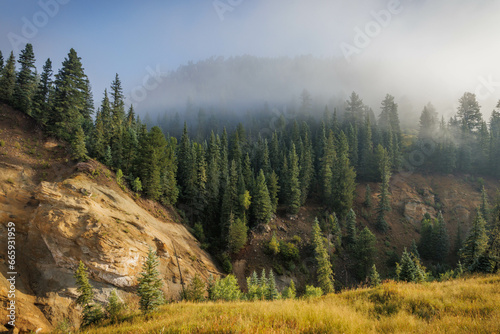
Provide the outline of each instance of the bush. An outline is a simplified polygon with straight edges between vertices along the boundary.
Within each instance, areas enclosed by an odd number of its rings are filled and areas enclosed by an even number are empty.
[[[221,261],[222,263],[223,271],[228,274],[232,272],[232,270],[233,270],[231,261],[228,255],[223,253]]]
[[[304,293],[303,297],[307,299],[320,297],[323,293],[322,289],[319,287],[315,287],[311,285],[306,285],[305,293]]]
[[[284,261],[298,261],[300,257],[299,256],[299,249],[293,244],[288,242],[280,241],[279,244],[279,252]]]
[[[200,302],[205,300],[205,296],[206,286],[205,284],[197,273],[196,273],[194,277],[190,283],[187,287],[184,292],[183,298],[189,301]]]
[[[212,300],[235,301],[240,299],[242,294],[240,290],[236,279],[234,275],[229,275],[222,279],[217,279],[214,283],[212,288],[211,286],[210,296]]]
[[[278,241],[277,241],[275,233],[274,232],[267,246],[267,250],[269,254],[274,256],[278,254],[280,250]]]

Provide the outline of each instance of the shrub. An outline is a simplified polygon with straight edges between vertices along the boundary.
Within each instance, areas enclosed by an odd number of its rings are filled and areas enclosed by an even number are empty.
[[[279,252],[284,261],[295,261],[299,260],[299,249],[293,244],[288,242],[280,241],[279,244]]]
[[[205,300],[205,296],[206,286],[205,284],[197,273],[196,273],[194,277],[186,289],[185,289],[183,298],[189,301],[191,301],[200,302]]]
[[[321,288],[319,287],[315,287],[311,285],[306,285],[305,292],[303,296],[304,298],[308,299],[312,298],[316,298],[322,296],[323,292]]]
[[[211,289],[211,296],[210,296],[212,300],[235,301],[240,299],[242,294],[240,290],[236,279],[234,275],[229,275],[222,279],[217,279],[214,283]]]

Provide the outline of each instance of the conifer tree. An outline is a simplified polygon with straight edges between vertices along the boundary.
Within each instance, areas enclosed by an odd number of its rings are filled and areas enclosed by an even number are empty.
[[[379,197],[379,201],[377,209],[377,228],[382,232],[386,232],[388,228],[388,225],[385,219],[385,213],[391,210],[390,204],[389,193],[389,182],[391,175],[389,158],[386,150],[379,144],[377,148],[377,155],[379,163],[379,170],[381,177],[380,192]]]
[[[301,201],[300,203],[301,193],[299,176],[300,170],[299,163],[294,144],[292,144],[292,147],[289,153],[289,176],[288,174],[289,197],[287,205],[288,207],[288,211],[292,214],[296,214],[299,212]]]
[[[53,92],[52,81],[52,64],[50,58],[46,60],[46,61],[43,67],[43,71],[40,78],[40,81],[36,90],[36,92],[33,98],[33,117],[43,124],[46,124],[48,120],[51,106],[51,96]]]
[[[258,277],[256,271],[253,271],[252,275],[246,278],[247,284],[247,300],[253,301],[259,299],[259,282]]]
[[[12,51],[1,73],[0,80],[0,100],[8,104],[13,105],[13,98],[16,81],[15,58]]]
[[[333,204],[332,209],[342,217],[344,217],[352,207],[356,185],[355,181],[356,173],[350,163],[348,155],[349,153],[349,148],[346,137],[341,130],[339,141],[339,145],[334,167],[333,172],[333,183],[332,190]]]
[[[231,212],[230,223],[229,227],[228,240],[229,250],[233,253],[237,253],[243,248],[247,241],[248,228],[244,221],[239,218],[234,219],[233,215]]]
[[[481,126],[482,120],[482,116],[478,102],[475,94],[469,92],[465,92],[463,96],[459,100],[459,106],[457,110],[457,118],[456,118],[459,123],[463,124],[465,129],[466,133],[475,133],[479,132]]]
[[[356,241],[355,252],[357,275],[359,279],[364,279],[368,274],[370,269],[374,263],[374,259],[376,255],[376,246],[375,248],[376,239],[375,235],[370,231],[368,227],[365,227],[360,233]]]
[[[55,76],[55,85],[53,109],[48,123],[50,131],[61,139],[70,140],[73,133],[82,125],[85,115],[84,115],[87,105],[88,88],[85,73],[80,59],[74,49],[70,49],[68,56],[62,63],[62,67]]]
[[[353,245],[356,243],[357,237],[356,219],[356,215],[353,209],[350,209],[346,217],[346,231],[347,229],[346,241],[349,245]]]
[[[198,273],[195,273],[195,275],[188,286],[187,287],[185,291],[184,298],[189,301],[200,302],[204,301],[205,297],[206,285],[201,278]]]
[[[480,211],[483,218],[486,222],[487,223],[489,222],[490,210],[488,200],[488,196],[483,185],[481,189],[481,200]]]
[[[266,295],[266,299],[269,300],[277,300],[281,298],[281,295],[277,289],[274,273],[273,272],[271,268],[268,279],[268,289]]]
[[[406,248],[405,248],[402,255],[401,260],[401,265],[400,263],[399,271],[397,271],[398,280],[409,282],[414,282],[416,281],[417,271],[415,264],[410,255],[406,250]]]
[[[317,264],[317,277],[318,283],[324,293],[330,293],[334,291],[333,282],[334,282],[333,275],[332,265],[329,259],[328,254],[324,246],[324,238],[321,231],[318,220],[316,218],[313,225],[313,244],[315,251],[315,256]]]
[[[111,104],[111,127],[109,130],[111,133],[111,140],[110,145],[112,149],[113,153],[113,164],[115,168],[122,168],[123,150],[123,131],[124,129],[123,124],[125,119],[125,115],[123,90],[121,86],[121,82],[117,73],[114,80],[111,85],[111,95],[112,99]]]
[[[323,148],[324,153],[320,163],[321,173],[320,171],[322,183],[321,181],[323,200],[327,206],[331,207],[331,202],[333,194],[333,170],[336,157],[335,149],[334,144],[334,136],[332,131],[330,131]]]
[[[4,60],[2,52],[0,50],[0,74],[4,66]]]
[[[272,205],[269,194],[263,170],[261,169],[257,178],[256,187],[253,201],[254,217],[258,223],[267,223],[270,221],[272,213]]]
[[[301,205],[304,205],[306,201],[313,176],[314,171],[313,158],[313,153],[312,144],[310,140],[309,130],[306,122],[301,125],[304,129],[304,140],[299,142],[302,147],[300,157],[300,172],[299,176],[301,193]]]
[[[105,308],[106,314],[106,318],[111,319],[112,322],[116,322],[118,319],[122,310],[123,310],[125,306],[120,300],[117,294],[116,289],[113,289],[110,294],[109,298],[108,299],[108,303]]]
[[[158,269],[159,262],[155,251],[150,247],[148,253],[146,260],[143,265],[142,271],[139,275],[137,293],[140,298],[140,308],[143,313],[149,313],[155,310],[160,305],[164,303],[164,296],[162,290],[163,282],[160,277],[160,273]]]
[[[267,185],[269,193],[269,195],[271,203],[271,213],[274,214],[276,213],[279,199],[278,194],[280,189],[278,181],[279,181],[278,178],[277,174],[273,170],[269,176],[267,181]]]
[[[79,126],[76,130],[75,134],[71,140],[72,158],[79,161],[84,161],[88,159],[87,152],[88,154],[85,144],[85,135],[81,126]]]
[[[478,210],[471,229],[468,236],[464,242],[462,249],[460,249],[459,253],[461,261],[467,270],[471,271],[475,271],[480,270],[480,259],[484,256],[487,249],[488,243],[488,238],[485,227],[485,222],[479,210]]]
[[[381,283],[381,281],[379,273],[377,271],[376,266],[374,263],[370,271],[369,280],[371,287],[378,287]]]
[[[20,64],[20,69],[17,74],[16,83],[13,96],[15,107],[21,111],[31,115],[32,104],[32,100],[35,90],[35,82],[36,78],[35,73],[35,59],[32,44],[28,43],[22,51],[17,62]]]
[[[372,207],[372,195],[371,188],[369,184],[368,183],[365,189],[365,196],[364,203],[365,207],[370,208]]]
[[[446,260],[449,250],[450,245],[448,232],[441,212],[439,212],[436,223],[433,230],[434,252],[434,259],[439,262],[444,263]]]
[[[75,273],[74,277],[76,281],[77,289],[79,295],[76,301],[77,304],[83,307],[82,318],[82,322],[80,326],[85,327],[98,322],[103,318],[103,314],[101,306],[94,303],[94,293],[91,285],[88,279],[87,269],[82,261],[80,261],[77,271]]]

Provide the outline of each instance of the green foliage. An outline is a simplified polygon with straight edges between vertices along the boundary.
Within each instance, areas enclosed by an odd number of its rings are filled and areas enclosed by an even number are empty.
[[[123,173],[121,169],[118,169],[117,173],[116,174],[116,181],[119,186],[122,187],[124,186],[123,181]]]
[[[306,285],[305,290],[305,294],[304,292],[303,298],[308,299],[317,298],[322,296],[323,294],[321,287],[315,287],[311,285]]]
[[[205,300],[206,285],[198,274],[197,272],[190,283],[186,288],[184,292],[184,296],[183,296],[185,300],[197,302],[201,302]]]
[[[371,189],[369,184],[368,184],[365,189],[365,195],[364,204],[367,208],[371,208],[372,206],[372,194]]]
[[[356,241],[355,250],[354,254],[356,261],[356,271],[358,279],[364,279],[368,275],[369,271],[373,264],[377,251],[375,246],[376,242],[376,238],[374,234],[370,231],[368,227],[365,227],[360,233]]]
[[[132,185],[132,189],[135,190],[133,191],[138,193],[141,192],[143,190],[142,185],[142,183],[139,177],[136,177],[133,182]]]
[[[140,298],[140,303],[139,301],[140,308],[143,313],[149,313],[157,309],[157,307],[165,302],[163,293],[161,289],[163,284],[158,268],[159,262],[155,251],[150,247],[148,253],[145,263],[143,264],[142,271],[139,275],[137,293]]]
[[[121,302],[117,294],[116,289],[113,289],[110,294],[109,298],[108,299],[108,303],[105,308],[106,316],[106,318],[111,319],[112,322],[116,322],[121,314],[125,307],[125,303]]]
[[[385,213],[391,210],[389,194],[389,181],[391,176],[390,167],[390,161],[388,153],[386,149],[379,144],[377,148],[376,153],[381,182],[380,187],[379,201],[377,209],[377,220],[376,225],[378,230],[385,233],[388,229],[388,225],[385,219]]]
[[[236,220],[230,223],[229,230],[229,241],[228,243],[230,252],[237,253],[243,248],[247,241],[247,234],[248,228],[245,223],[245,222],[238,218]]]
[[[289,242],[281,241],[279,243],[279,253],[281,258],[285,261],[298,261],[300,257],[299,250],[295,244]]]
[[[87,154],[88,152],[86,148],[85,141],[85,135],[81,126],[79,126],[76,130],[76,132],[71,141],[72,157],[75,160],[82,161],[86,161],[88,158]]]
[[[87,269],[82,261],[80,261],[76,272],[75,273],[74,277],[76,281],[77,289],[79,295],[76,301],[77,304],[83,307],[82,315],[82,319],[81,326],[86,327],[90,325],[95,324],[101,321],[103,317],[102,307],[98,305],[93,302],[94,294],[90,283],[88,277]]]
[[[275,233],[274,232],[268,244],[268,249],[269,253],[275,256],[279,253],[280,249],[280,246],[277,240]]]
[[[294,144],[292,144],[292,147],[289,153],[289,165],[288,178],[287,183],[288,187],[286,190],[288,195],[287,198],[287,203],[288,211],[292,214],[297,214],[300,208],[301,202],[301,193],[299,176],[300,170],[298,158]]]
[[[218,278],[214,283],[213,287],[211,290],[210,299],[215,301],[219,300],[228,301],[236,301],[241,299],[242,294],[240,290],[236,279],[234,275],[229,275],[222,279]]]
[[[407,252],[406,247],[401,257],[401,264],[397,263],[396,267],[397,267],[396,271],[397,279],[401,281],[420,283],[427,280],[427,275],[425,267],[421,266],[420,260],[413,255]]]
[[[232,272],[233,269],[230,257],[226,254],[224,254],[226,253],[222,254],[222,267],[224,272],[228,274]]]
[[[468,236],[459,252],[460,258],[465,268],[470,271],[482,271],[487,268],[483,267],[484,263],[481,261],[484,257],[488,244],[488,238],[485,227],[485,222],[479,210],[478,210],[471,229]]]
[[[268,223],[271,218],[272,212],[272,205],[267,186],[263,170],[261,169],[257,178],[256,189],[254,195],[253,207],[254,211],[254,216],[258,224],[259,223]]]
[[[28,43],[22,51],[17,62],[20,64],[20,69],[17,74],[16,83],[13,96],[14,106],[21,111],[31,116],[32,106],[32,100],[36,87],[35,64],[35,58],[32,44]]]
[[[295,299],[296,297],[296,290],[294,280],[293,282],[293,278],[290,282],[289,286],[283,291],[282,296],[283,299]]]
[[[376,266],[374,263],[370,271],[369,280],[371,287],[376,287],[380,285],[381,281],[379,273],[377,271]]]
[[[347,229],[346,241],[348,245],[353,245],[356,243],[357,237],[356,219],[356,215],[352,209],[350,209],[346,217],[346,231]]]
[[[315,253],[315,257],[317,265],[317,278],[319,285],[323,292],[328,293],[334,292],[334,289],[333,282],[334,284],[332,265],[330,261],[328,253],[325,248],[324,244],[325,242],[317,218],[313,225],[313,244]]]

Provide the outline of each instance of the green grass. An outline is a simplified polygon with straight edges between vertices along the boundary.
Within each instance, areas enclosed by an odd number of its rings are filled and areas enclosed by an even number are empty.
[[[175,303],[163,306],[158,312],[147,317],[137,313],[129,314],[122,323],[88,329],[83,333],[94,334],[127,333],[500,333],[500,275],[495,275],[422,284],[387,282],[375,289],[369,288],[353,290],[309,300],[297,300],[220,303]]]

